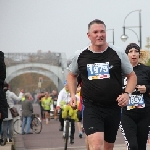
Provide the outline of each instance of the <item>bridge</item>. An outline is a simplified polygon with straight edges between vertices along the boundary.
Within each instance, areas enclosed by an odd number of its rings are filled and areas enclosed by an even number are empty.
[[[51,79],[54,83],[59,91],[63,88],[63,83],[66,78],[67,72],[67,62],[66,55],[62,53],[53,53],[49,52],[45,53],[37,52],[39,53],[5,53],[6,72],[6,82],[8,82],[8,83],[14,78],[22,74],[29,73],[35,73],[43,75]]]

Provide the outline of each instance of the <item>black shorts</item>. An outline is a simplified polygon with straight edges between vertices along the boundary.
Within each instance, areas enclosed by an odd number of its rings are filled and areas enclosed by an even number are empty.
[[[50,113],[50,110],[43,110],[46,112]]]
[[[121,108],[118,106],[103,107],[91,104],[92,103],[84,104],[85,107],[83,113],[83,126],[85,130],[86,135],[89,135],[98,132],[104,132],[104,140],[109,143],[114,143],[116,139],[117,132],[118,130],[121,117]]]
[[[77,113],[78,122],[81,122],[82,120],[82,111],[78,110]]]

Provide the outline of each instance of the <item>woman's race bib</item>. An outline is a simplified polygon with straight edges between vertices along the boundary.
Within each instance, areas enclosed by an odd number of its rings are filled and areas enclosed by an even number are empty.
[[[144,108],[145,107],[145,103],[143,98],[143,94],[139,94],[141,95],[131,95],[129,99],[129,102],[127,106],[127,110],[133,109],[136,108]]]

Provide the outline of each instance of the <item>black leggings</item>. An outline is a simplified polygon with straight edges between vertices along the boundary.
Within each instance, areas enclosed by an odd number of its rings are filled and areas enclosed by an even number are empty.
[[[126,143],[129,150],[146,150],[146,146],[148,138],[149,129],[150,123],[150,107],[146,107],[148,108],[139,108],[131,110],[128,110],[124,111],[123,109],[122,115],[120,127],[122,133],[123,133],[125,140]]]
[[[71,138],[74,139],[75,128],[75,124],[73,119],[70,119],[71,125]],[[64,119],[62,117],[62,110],[60,110],[59,115],[59,119],[61,127],[64,127]]]

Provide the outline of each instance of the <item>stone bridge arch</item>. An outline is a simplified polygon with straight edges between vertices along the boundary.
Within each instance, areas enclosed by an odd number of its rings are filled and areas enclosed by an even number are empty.
[[[10,81],[17,76],[21,75],[22,74],[32,72],[44,75],[51,79],[54,83],[56,86],[59,92],[63,87],[63,83],[66,78],[67,70],[62,70],[62,68],[60,67],[54,66],[47,64],[32,63],[28,63],[26,64],[18,64],[14,66],[7,67],[6,70],[6,81],[8,82]]]

